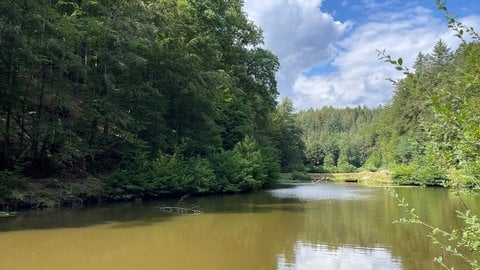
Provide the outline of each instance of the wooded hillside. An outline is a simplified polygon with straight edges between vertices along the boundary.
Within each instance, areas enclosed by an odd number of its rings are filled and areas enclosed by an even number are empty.
[[[390,56],[380,53],[381,58],[406,75],[404,79],[394,81],[395,89],[391,103],[376,109],[360,108],[335,109],[330,107],[300,112],[297,118],[299,125],[305,129],[304,140],[306,147],[306,159],[311,171],[347,172],[354,171],[362,167],[369,170],[385,169],[392,172],[394,181],[400,184],[438,185],[449,186],[456,185],[477,186],[480,176],[480,38],[473,29],[465,27],[452,19],[451,24],[463,42],[455,52],[439,39],[431,53],[425,54],[420,53],[412,69],[404,67],[402,58],[395,60]],[[463,38],[463,33],[468,34],[468,42]]]
[[[49,178],[75,178],[111,174],[107,182],[108,196],[151,196],[188,192],[242,191],[261,187],[277,179],[280,163],[288,166],[279,146],[285,144],[280,121],[291,116],[293,107],[277,114],[275,73],[280,65],[275,55],[260,47],[263,38],[260,29],[247,19],[240,0],[213,1],[209,0],[114,0],[84,1],[6,0],[0,2],[0,164],[4,194],[8,197],[17,184],[10,184],[12,177]]]

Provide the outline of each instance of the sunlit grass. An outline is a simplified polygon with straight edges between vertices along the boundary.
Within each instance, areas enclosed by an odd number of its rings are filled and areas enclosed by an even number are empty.
[[[337,182],[344,182],[347,180],[356,180],[360,183],[367,184],[392,184],[392,179],[390,174],[385,171],[375,172],[365,171],[360,172],[350,173],[309,173],[312,182],[318,182],[326,181]],[[282,173],[280,177],[280,182],[285,182],[292,181],[291,173]]]

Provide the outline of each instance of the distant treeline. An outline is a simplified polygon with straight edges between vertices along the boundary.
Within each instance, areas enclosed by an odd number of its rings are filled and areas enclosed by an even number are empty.
[[[336,171],[343,172],[354,171],[361,167],[371,170],[386,169],[392,172],[394,181],[403,184],[436,185],[456,185],[477,186],[480,178],[480,46],[478,36],[472,30],[471,35],[472,41],[462,43],[456,51],[452,51],[443,41],[439,40],[430,54],[419,54],[412,70],[402,66],[402,59],[394,60],[385,54],[382,58],[407,75],[402,79],[395,82],[395,90],[393,98],[389,104],[375,109],[361,108],[336,109],[329,107],[301,112],[297,116],[297,122],[305,130],[303,138],[306,148],[306,163],[311,171]]]

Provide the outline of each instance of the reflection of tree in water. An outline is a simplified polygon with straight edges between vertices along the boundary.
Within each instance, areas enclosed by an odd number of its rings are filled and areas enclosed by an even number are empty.
[[[60,257],[74,256],[79,261],[105,263],[94,259],[104,257],[112,258],[108,267],[115,265],[121,270],[127,260],[146,265],[145,269],[152,269],[150,260],[158,262],[162,269],[278,269],[282,265],[302,266],[306,261],[342,262],[350,258],[352,262],[396,267],[397,263],[401,263],[403,269],[431,269],[437,266],[432,260],[440,250],[431,244],[426,236],[428,232],[421,227],[391,223],[404,213],[383,188],[367,188],[369,194],[356,199],[346,199],[340,195],[343,190],[352,190],[352,186],[321,184],[310,187],[335,190],[342,199],[300,200],[301,195],[296,198],[278,198],[268,192],[223,196],[191,197],[184,201],[186,205],[198,205],[203,213],[199,215],[173,215],[154,210],[155,203],[148,202],[113,205],[88,209],[73,209],[22,215],[4,221],[0,242],[5,248],[4,260],[0,264],[0,268],[17,256],[28,254],[35,257],[22,258],[18,265],[24,262],[47,259],[52,252],[58,252]],[[462,204],[443,189],[411,188],[397,188],[398,193],[407,200],[420,216],[425,217],[429,223],[448,228],[458,227],[452,214],[455,208],[460,208]],[[166,205],[176,205],[178,198],[159,203]],[[27,232],[8,232],[15,228],[34,229]],[[93,256],[91,251],[85,250],[85,245],[96,249]],[[22,253],[15,252],[15,247],[21,247]],[[74,223],[80,228],[62,229],[73,227]],[[476,205],[467,199],[466,204]],[[370,257],[372,261],[365,260],[365,256]],[[455,267],[462,270],[461,263]],[[51,265],[60,263],[49,261]],[[8,222],[12,228],[6,228]],[[50,230],[38,230],[46,227]]]
[[[281,256],[287,265],[299,263],[299,254],[307,248],[312,252],[317,250],[317,256],[324,256],[326,251],[331,251],[331,257],[343,252],[348,254],[348,249],[353,248],[359,252],[367,252],[381,248],[390,255],[389,259],[402,263],[404,269],[432,269],[438,266],[432,260],[441,251],[436,247],[432,246],[427,237],[428,231],[421,227],[398,224],[393,224],[394,220],[403,215],[402,211],[383,189],[377,188],[370,199],[360,200],[344,200],[312,201],[305,203],[303,218],[303,227],[299,232],[297,239],[297,244],[292,247],[292,251]],[[403,188],[398,191],[417,209],[420,216],[425,217],[434,224],[446,224],[450,227],[458,226],[451,223],[457,221],[452,214],[461,206],[459,201],[450,200],[448,191],[439,189]],[[457,259],[450,258],[448,259],[459,263]],[[436,205],[434,209],[429,206]]]

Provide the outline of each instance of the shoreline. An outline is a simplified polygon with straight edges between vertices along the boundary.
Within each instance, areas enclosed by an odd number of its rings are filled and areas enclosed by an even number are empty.
[[[386,171],[377,172],[363,171],[362,172],[348,173],[308,173],[310,180],[300,180],[302,181],[318,183],[324,182],[345,183],[371,184],[373,185],[384,184],[393,185],[391,174]],[[282,173],[279,181],[300,181],[292,179],[292,173]]]

